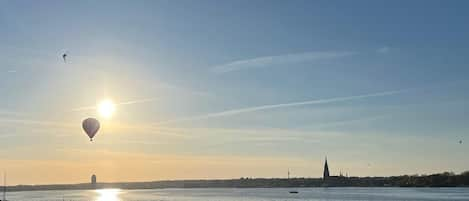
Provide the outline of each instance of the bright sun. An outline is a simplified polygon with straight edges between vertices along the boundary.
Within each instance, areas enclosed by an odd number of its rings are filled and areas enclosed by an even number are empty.
[[[113,114],[115,110],[115,104],[110,100],[104,100],[99,103],[97,108],[100,115],[106,118],[110,118]]]

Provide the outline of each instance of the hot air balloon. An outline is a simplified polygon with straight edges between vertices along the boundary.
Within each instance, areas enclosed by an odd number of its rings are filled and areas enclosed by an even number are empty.
[[[82,125],[83,129],[88,136],[89,136],[91,142],[92,140],[93,142],[93,137],[95,136],[98,131],[100,127],[100,124],[98,120],[94,118],[86,118],[82,123]]]

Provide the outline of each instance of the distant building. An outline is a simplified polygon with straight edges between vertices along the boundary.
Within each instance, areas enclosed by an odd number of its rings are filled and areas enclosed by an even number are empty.
[[[92,185],[96,185],[97,181],[97,179],[96,175],[93,174],[91,177],[91,183]]]
[[[327,157],[326,156],[325,162],[323,175],[323,179],[325,179],[329,177],[330,177],[330,175],[327,161]]]

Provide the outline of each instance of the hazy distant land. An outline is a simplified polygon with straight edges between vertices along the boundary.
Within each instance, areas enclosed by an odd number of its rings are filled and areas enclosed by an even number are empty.
[[[173,188],[260,188],[295,187],[469,187],[469,171],[459,174],[455,174],[447,172],[438,174],[426,175],[409,175],[385,177],[354,177],[332,176],[325,179],[321,178],[249,178],[231,179],[209,180],[171,180],[143,182],[127,182],[105,183],[98,183],[95,185],[89,183],[75,184],[39,185],[26,185],[8,186],[6,191],[21,191],[44,190],[71,190],[105,188],[138,189]]]

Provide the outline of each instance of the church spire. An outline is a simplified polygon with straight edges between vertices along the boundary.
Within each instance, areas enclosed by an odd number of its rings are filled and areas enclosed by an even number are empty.
[[[327,156],[326,155],[324,169],[323,175],[323,179],[325,179],[329,177],[330,176],[329,171],[327,160]]]

